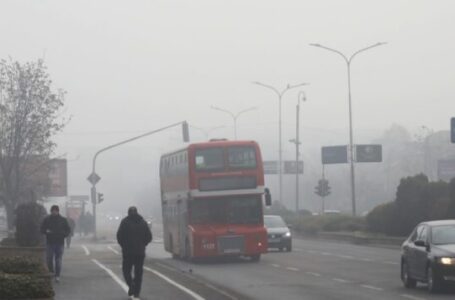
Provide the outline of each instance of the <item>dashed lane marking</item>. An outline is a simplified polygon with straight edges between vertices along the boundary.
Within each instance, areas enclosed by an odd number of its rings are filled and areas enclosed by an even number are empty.
[[[350,283],[350,281],[344,279],[338,278],[333,278],[332,280],[337,282],[344,283]]]
[[[384,261],[383,264],[394,265],[398,265],[398,263],[397,262],[389,261]]]
[[[354,259],[354,257],[353,256],[345,255],[338,255],[336,256],[341,258],[348,259]]]
[[[89,250],[85,245],[81,245],[81,246],[85,252],[86,256],[89,256],[90,255],[90,251]]]
[[[421,298],[406,294],[401,294],[401,297],[406,298],[412,300],[425,300],[425,298]]]
[[[290,267],[285,268],[290,271],[298,272],[300,270],[298,268]]]
[[[378,287],[370,285],[361,285],[361,287],[372,290],[379,291],[383,291],[383,288]]]
[[[92,259],[92,263],[93,262],[106,272],[109,276],[110,275],[113,280],[126,292],[128,292],[128,287],[113,271],[102,264],[97,260],[96,259]]]
[[[321,277],[321,274],[313,272],[306,272],[306,274],[317,277]]]
[[[118,251],[112,247],[110,246],[106,247],[114,253],[118,255],[120,255],[119,251]]]
[[[204,300],[206,299],[189,289],[174,281],[168,277],[161,273],[153,269],[148,267],[144,267],[145,270],[154,274],[164,280],[173,285],[182,291],[189,295],[193,298],[197,300]]]
[[[282,267],[278,264],[271,264],[272,267],[278,268]]]

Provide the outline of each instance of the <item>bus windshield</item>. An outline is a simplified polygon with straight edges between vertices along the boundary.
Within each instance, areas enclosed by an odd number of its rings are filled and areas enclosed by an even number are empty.
[[[260,223],[262,214],[261,207],[261,201],[259,197],[247,197],[238,196],[234,197],[222,198],[214,199],[216,198],[199,199],[192,201],[190,205],[191,223],[194,224],[256,224]]]
[[[224,169],[224,157],[222,148],[208,148],[206,149],[200,149],[196,150],[195,155],[195,163],[197,171],[213,171],[220,170]]]

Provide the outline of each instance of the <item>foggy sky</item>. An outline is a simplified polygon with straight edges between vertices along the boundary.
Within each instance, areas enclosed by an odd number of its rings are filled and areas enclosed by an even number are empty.
[[[368,142],[366,137],[380,132],[396,122],[412,130],[423,125],[436,130],[448,130],[449,117],[455,116],[455,42],[453,38],[455,1],[390,0],[386,1],[315,1],[267,1],[261,0],[239,1],[104,1],[2,1],[0,5],[0,59],[9,57],[22,61],[44,58],[55,86],[67,90],[66,115],[73,116],[64,133],[58,136],[58,153],[67,153],[68,160],[79,158],[70,164],[70,192],[79,192],[89,187],[84,179],[90,170],[90,157],[96,149],[130,136],[184,119],[197,127],[227,126],[213,134],[232,138],[232,121],[226,114],[209,109],[212,104],[235,112],[251,106],[259,108],[239,118],[239,137],[257,140],[263,144],[265,156],[271,159],[277,154],[276,136],[278,100],[271,91],[252,85],[251,81],[261,81],[282,88],[288,83],[309,82],[309,86],[287,93],[283,101],[285,155],[293,156],[292,146],[286,141],[293,137],[295,107],[298,90],[306,91],[308,101],[303,104],[302,119],[304,146],[319,147],[321,142],[310,144],[319,138],[327,144],[347,141],[348,126],[346,66],[339,56],[307,44],[320,43],[348,54],[376,42],[389,43],[359,55],[352,64],[352,89],[355,136],[356,142]],[[172,131],[134,145],[152,156],[146,161],[156,161],[157,155],[180,145],[178,131]],[[106,166],[123,157],[131,147],[106,156],[100,163]],[[148,176],[157,172],[141,170]],[[203,138],[198,132],[193,132],[193,137]]]

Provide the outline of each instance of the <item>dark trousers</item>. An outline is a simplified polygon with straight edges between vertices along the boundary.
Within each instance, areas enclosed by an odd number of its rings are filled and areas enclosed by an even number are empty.
[[[123,260],[122,269],[125,281],[129,288],[128,294],[137,297],[139,296],[141,289],[142,280],[143,272],[143,267],[145,256],[143,255],[123,255]],[[134,266],[134,279],[132,276],[132,269]]]
[[[55,273],[55,276],[58,277],[60,276],[62,263],[62,258],[64,249],[64,245],[62,244],[48,244],[46,249],[48,270],[53,273]],[[55,269],[54,266],[54,260],[55,262]]]

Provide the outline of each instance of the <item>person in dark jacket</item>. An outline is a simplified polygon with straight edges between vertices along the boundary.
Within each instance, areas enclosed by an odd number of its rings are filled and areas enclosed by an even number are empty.
[[[152,240],[152,234],[147,224],[140,214],[138,214],[137,208],[133,206],[128,209],[128,216],[121,221],[117,234],[117,240],[122,249],[122,254],[123,258],[122,269],[125,280],[129,288],[128,295],[133,299],[138,298],[140,293],[142,281],[144,258],[145,260],[145,248]],[[134,278],[132,278],[132,269],[134,265]]]
[[[43,221],[41,225],[41,233],[46,235],[47,249],[47,262],[48,268],[50,272],[55,273],[55,278],[56,282],[59,282],[60,272],[61,274],[62,259],[64,248],[64,242],[65,238],[69,235],[71,230],[66,218],[62,217],[59,213],[59,208],[56,204],[51,207],[51,215],[47,216]],[[54,266],[54,260],[55,262],[55,269]]]

